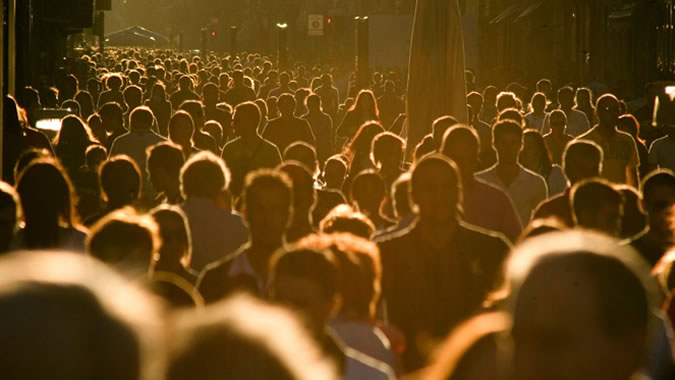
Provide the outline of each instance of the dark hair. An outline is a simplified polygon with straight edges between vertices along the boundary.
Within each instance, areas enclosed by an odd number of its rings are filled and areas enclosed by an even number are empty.
[[[87,243],[87,250],[90,255],[131,275],[137,275],[148,271],[153,260],[153,256],[159,249],[161,242],[159,238],[157,225],[149,215],[140,215],[130,208],[125,208],[110,213],[92,226]]]
[[[652,195],[653,190],[658,187],[667,187],[675,189],[675,174],[671,170],[665,169],[660,169],[654,171],[650,173],[642,180],[641,187],[644,200],[647,202],[649,201]]]
[[[337,264],[334,255],[329,251],[323,250],[298,248],[297,246],[291,246],[274,254],[270,261],[270,272],[275,279],[284,276],[300,278],[306,279],[314,283],[319,287],[326,298],[333,298],[338,292],[338,273]]]
[[[596,158],[600,166],[602,164],[604,155],[601,147],[595,142],[584,140],[572,140],[565,148],[563,155],[563,165],[565,169],[570,165],[571,160],[578,157],[591,158]]]
[[[405,142],[402,138],[397,135],[390,132],[384,132],[379,134],[373,139],[371,147],[371,159],[376,166],[381,161],[383,154],[387,151],[386,147],[390,146],[394,146],[402,152],[406,151],[405,150]]]
[[[247,175],[244,182],[244,190],[242,196],[242,202],[245,208],[249,208],[252,197],[253,194],[260,190],[267,190],[274,189],[278,190],[287,201],[290,207],[293,205],[293,183],[287,174],[283,172],[267,169],[259,169]]]
[[[377,135],[386,131],[379,122],[374,121],[370,121],[363,124],[357,131],[346,152],[350,159],[353,159],[358,156],[369,154],[372,146],[372,142]]]
[[[619,205],[623,205],[624,201],[623,195],[613,187],[611,183],[601,178],[594,178],[580,181],[573,186],[570,193],[570,200],[573,218],[576,223],[579,223],[578,216],[583,212],[590,212],[597,209],[598,204],[602,204],[611,203]]]
[[[303,207],[311,208],[315,201],[316,194],[313,185],[314,180],[308,168],[300,163],[293,161],[289,161],[280,165],[278,169],[288,175],[292,182],[294,199],[293,203],[296,209],[296,211]]]
[[[523,134],[523,131],[520,124],[510,120],[502,120],[504,121],[499,121],[494,125],[492,129],[493,139],[493,144],[502,136],[506,134],[512,134],[522,138]]]
[[[99,115],[104,119],[109,118],[114,119],[114,121],[123,126],[124,120],[124,115],[121,107],[118,103],[114,102],[108,102],[101,106],[99,111]]]
[[[75,199],[73,187],[68,176],[57,162],[48,158],[42,158],[33,161],[20,173],[17,183],[17,191],[19,195],[25,220],[25,240],[28,248],[53,248],[59,246],[59,222],[65,223],[70,227],[75,225],[77,217],[75,209]]]
[[[353,207],[346,204],[339,204],[330,211],[320,222],[320,231],[324,233],[349,233],[366,239],[370,239],[375,231],[375,227],[371,220],[364,214],[353,209]]]
[[[443,137],[446,131],[450,128],[458,123],[457,119],[451,116],[443,116],[434,120],[432,127],[432,134],[434,141],[435,146],[437,150],[440,150],[442,143]]]
[[[302,141],[297,141],[287,146],[283,153],[283,157],[284,161],[296,161],[302,163],[309,169],[312,174],[316,174],[319,169],[319,164],[315,148],[311,145]]]
[[[253,102],[243,102],[235,107],[234,113],[244,117],[242,118],[249,122],[251,127],[256,130],[260,124],[261,117],[261,113],[259,108],[257,104]]]
[[[124,155],[117,155],[109,159],[101,165],[99,172],[99,181],[104,199],[118,207],[131,204],[140,197],[141,187],[141,173],[139,168],[135,161],[128,156]]]
[[[163,142],[147,148],[147,165],[148,171],[152,168],[161,168],[165,170],[168,175],[178,177],[185,161],[181,148],[175,144],[168,142]]]
[[[151,129],[155,121],[154,115],[152,111],[149,107],[145,106],[136,107],[131,113],[129,127],[130,125],[130,130]]]
[[[464,125],[457,125],[452,127],[445,132],[441,146],[440,153],[451,159],[453,158],[453,154],[451,150],[455,142],[460,141],[467,141],[460,139],[465,139],[467,138],[474,142],[475,142],[477,149],[480,150],[480,139],[477,133],[474,129]]]
[[[88,126],[78,116],[69,115],[62,119],[62,126],[55,140],[55,152],[64,167],[71,171],[78,169],[85,164],[86,152],[87,147],[93,143],[94,139]]]

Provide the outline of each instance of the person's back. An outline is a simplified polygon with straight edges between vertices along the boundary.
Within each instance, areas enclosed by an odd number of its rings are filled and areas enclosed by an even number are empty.
[[[254,90],[244,84],[244,76],[243,72],[239,71],[235,71],[232,78],[233,80],[233,87],[226,92],[224,97],[224,101],[230,105],[231,107],[235,107],[240,104],[247,101],[255,101],[255,94]]]
[[[391,128],[394,121],[400,114],[405,112],[405,102],[394,93],[394,83],[391,81],[386,81],[384,87],[384,94],[377,99],[378,106],[380,113],[380,120],[384,128],[388,130]]]
[[[318,95],[312,94],[307,99],[307,105],[309,112],[302,117],[302,118],[308,122],[316,139],[316,146],[319,162],[323,164],[332,152],[333,136],[333,122],[329,115],[323,111],[322,106],[321,99]]]
[[[199,100],[199,96],[192,90],[193,84],[192,79],[187,76],[182,76],[179,81],[180,89],[171,95],[169,99],[171,103],[174,110],[179,108],[182,103],[188,100]]]
[[[191,268],[200,271],[208,264],[217,260],[234,251],[246,242],[248,233],[240,216],[232,212],[229,207],[229,195],[226,190],[229,184],[230,174],[221,159],[208,152],[200,152],[189,159],[181,171],[181,190],[185,199],[182,208],[188,220],[193,240],[193,254]]]
[[[300,119],[294,116],[295,102],[294,98],[290,95],[284,94],[278,99],[278,106],[282,116],[270,121],[263,134],[264,138],[274,143],[282,153],[291,143],[298,141],[303,141],[314,146],[316,142],[315,137],[309,124],[306,120]]]
[[[135,109],[130,116],[130,131],[116,139],[113,143],[109,154],[111,157],[120,154],[124,154],[133,159],[139,168],[145,168],[147,159],[147,148],[166,140],[151,130],[154,118],[151,110],[147,106],[142,106]],[[143,184],[142,191],[145,198],[152,197],[153,189],[147,175],[142,172]]]

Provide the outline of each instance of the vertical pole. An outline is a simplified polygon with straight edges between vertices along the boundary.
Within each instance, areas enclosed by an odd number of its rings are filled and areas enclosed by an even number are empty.
[[[207,55],[207,48],[208,32],[207,28],[202,28],[201,31],[201,49],[200,54],[203,61],[206,61]]]
[[[230,26],[230,53],[231,57],[235,57],[237,54],[237,37],[238,31],[237,26],[232,25],[234,26]]]
[[[99,42],[99,51],[103,54],[105,46],[105,14],[102,10],[96,12],[96,17],[95,21],[97,25],[97,31]]]
[[[278,65],[279,71],[285,70],[287,67],[287,24],[277,24],[278,32]]]
[[[365,17],[356,17],[357,29],[357,78],[358,86],[362,89],[368,87],[370,79],[369,70],[369,44],[368,37],[369,21],[367,16]]]

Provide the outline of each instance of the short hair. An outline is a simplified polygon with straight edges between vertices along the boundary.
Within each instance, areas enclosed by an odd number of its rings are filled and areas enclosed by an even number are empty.
[[[137,164],[128,156],[122,154],[112,157],[102,164],[99,170],[99,181],[104,199],[110,201],[111,199],[118,200],[123,199],[130,203],[135,200],[140,196],[141,188],[141,173]]]
[[[283,157],[284,161],[296,161],[301,163],[304,165],[314,174],[319,170],[319,164],[316,149],[311,145],[303,141],[296,141],[287,146],[283,153]]]
[[[623,205],[624,199],[622,194],[612,186],[610,182],[601,178],[594,178],[580,181],[573,186],[570,193],[570,199],[572,211],[572,215],[575,223],[579,224],[578,216],[583,212],[589,212],[597,209],[598,204],[605,204],[610,203],[619,205]]]
[[[497,96],[497,108],[500,112],[506,109],[511,108],[518,108],[518,102],[516,94],[512,92],[502,91]]]
[[[130,118],[130,130],[145,129],[151,129],[155,120],[154,114],[150,108],[146,106],[139,106],[134,109],[131,113]]]
[[[182,168],[180,173],[181,191],[185,198],[192,197],[202,197],[212,199],[217,197],[220,193],[228,188],[230,181],[230,173],[223,160],[212,153],[207,151],[203,151],[191,156]]]
[[[457,185],[457,189],[460,195],[460,200],[459,204],[461,204],[461,181],[458,168],[454,162],[448,158],[440,154],[431,154],[423,158],[415,164],[411,171],[410,188],[411,195],[412,193],[413,195],[420,186],[420,178],[424,172],[433,166],[439,166],[444,168],[453,179]]]
[[[451,116],[443,116],[434,120],[432,127],[432,134],[436,148],[439,149],[442,143],[442,139],[446,131],[451,127],[459,123],[458,122],[457,119]]]
[[[205,114],[203,106],[201,102],[196,100],[187,100],[182,102],[178,109],[188,112],[191,116],[195,124],[197,119],[203,119]]]
[[[618,240],[596,232],[580,230],[571,230],[546,234],[529,239],[514,249],[507,271],[511,284],[512,293],[506,304],[511,311],[515,310],[516,302],[521,289],[536,271],[544,269],[563,271],[575,270],[580,272],[592,287],[596,301],[592,304],[597,308],[598,326],[603,334],[611,338],[618,338],[637,330],[647,330],[655,326],[650,319],[650,314],[656,304],[657,287],[647,265],[630,245],[623,244]]]
[[[375,227],[371,220],[364,214],[355,210],[352,206],[345,204],[340,204],[335,207],[320,221],[319,228],[322,233],[349,233],[362,238],[369,239],[372,237],[375,231]]]
[[[563,168],[567,169],[572,161],[578,158],[595,158],[600,165],[602,165],[604,154],[601,147],[597,143],[586,140],[572,140],[565,148],[563,155]]]
[[[647,202],[651,199],[652,192],[655,188],[660,187],[669,187],[675,189],[675,174],[671,170],[667,169],[661,169],[651,172],[642,180],[641,187],[644,200]]]
[[[297,242],[297,248],[325,250],[331,250],[335,256],[339,269],[339,287],[342,298],[342,312],[353,312],[360,316],[374,317],[376,305],[380,295],[382,270],[379,250],[376,244],[369,240],[346,233],[339,234],[311,234]]]
[[[280,112],[283,110],[289,111],[289,112],[295,108],[296,104],[295,98],[292,95],[288,94],[283,94],[278,97],[277,104],[278,108]]]
[[[169,175],[178,177],[185,162],[182,150],[178,145],[168,142],[163,142],[147,148],[147,166],[148,172],[152,168],[163,168]]]
[[[509,120],[519,124],[519,125],[523,126],[525,122],[523,115],[518,109],[514,108],[508,108],[499,112],[496,119],[497,122],[501,121],[505,121]]]
[[[244,120],[248,121],[248,122],[252,128],[257,129],[260,123],[261,115],[260,109],[257,104],[253,102],[248,101],[240,104],[235,107],[234,112],[243,117]]]
[[[97,161],[104,162],[107,156],[107,151],[105,147],[99,144],[92,144],[86,149],[85,156],[86,165],[90,167]]]
[[[317,285],[327,300],[337,296],[339,284],[337,262],[332,252],[325,250],[300,248],[296,245],[291,245],[276,252],[270,260],[270,273],[272,277],[277,279],[284,276],[305,279]]]
[[[459,141],[467,141],[461,139],[467,139],[467,138],[475,143],[478,150],[480,150],[480,139],[476,131],[472,128],[465,125],[456,125],[447,130],[444,135],[440,153],[452,159],[452,153],[451,151],[453,144]]]
[[[359,199],[365,195],[367,197],[372,197],[376,195],[379,199],[384,200],[388,194],[388,190],[381,174],[372,169],[362,171],[356,175],[352,181],[349,196],[349,200],[353,203],[358,203]],[[375,186],[371,189],[377,192],[376,194],[368,193],[370,194],[363,194],[364,190],[363,185],[369,183]]]
[[[118,103],[114,102],[108,102],[102,105],[98,113],[101,117],[103,119],[109,118],[115,121],[120,124],[123,124],[124,120],[124,115],[121,107]]]
[[[116,380],[120,379],[147,380],[161,378],[160,357],[161,338],[160,307],[157,302],[139,287],[131,284],[105,266],[85,256],[62,252],[45,252],[33,251],[5,257],[0,266],[0,340],[11,347],[0,358],[0,366],[6,378],[25,379]]]
[[[494,125],[492,130],[493,136],[493,144],[499,139],[503,136],[508,134],[515,135],[522,138],[523,132],[521,126],[517,123],[513,121],[509,120],[504,120],[498,122]]]
[[[376,164],[381,161],[382,157],[387,150],[387,146],[394,146],[402,152],[405,151],[405,142],[402,138],[397,135],[390,132],[384,132],[375,136],[372,142],[371,153],[371,160]]]
[[[88,254],[131,276],[135,276],[147,273],[156,253],[159,249],[161,243],[157,225],[150,216],[138,214],[132,207],[126,207],[109,214],[94,224],[91,229],[86,243]]]
[[[160,257],[152,261],[156,262],[161,260],[164,255],[164,247],[168,239],[173,238],[178,238],[186,244],[186,250],[181,257],[172,257],[167,259],[171,260],[175,260],[185,266],[189,266],[192,253],[192,242],[190,230],[185,213],[179,206],[166,204],[162,204],[149,211],[158,228],[158,235],[162,242],[160,249]],[[177,230],[168,228],[172,223],[181,227]]]
[[[551,122],[552,121],[554,117],[558,117],[562,119],[566,125],[567,121],[567,115],[562,110],[558,109],[551,111],[551,113],[549,115],[549,122]]]
[[[205,310],[186,310],[178,313],[176,319],[176,337],[170,341],[169,358],[167,380],[188,380],[192,379],[211,380],[221,379],[224,374],[233,379],[268,379],[291,380],[336,379],[336,369],[334,364],[325,358],[322,351],[308,335],[296,316],[289,311],[243,295],[237,295],[214,305]]]
[[[244,182],[244,189],[242,195],[242,203],[245,208],[249,208],[251,200],[253,194],[260,190],[267,190],[274,189],[278,190],[283,197],[287,200],[289,206],[293,206],[293,185],[291,180],[286,173],[269,169],[259,169],[247,175]]]

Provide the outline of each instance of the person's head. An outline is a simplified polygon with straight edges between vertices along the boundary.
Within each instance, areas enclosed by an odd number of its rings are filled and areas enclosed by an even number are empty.
[[[171,205],[160,205],[152,210],[150,214],[157,226],[161,245],[159,249],[158,255],[153,262],[155,270],[162,270],[166,267],[168,268],[184,266],[189,266],[192,252],[192,247],[191,236],[186,216],[180,207]]]
[[[557,95],[558,102],[561,109],[566,110],[571,109],[574,105],[574,95],[575,95],[573,87],[566,86],[559,89]]]
[[[313,146],[302,141],[296,141],[288,146],[283,153],[283,161],[294,161],[299,162],[307,167],[314,176],[318,175],[320,170],[316,151]]]
[[[399,221],[406,217],[413,214],[413,210],[410,201],[410,180],[411,176],[409,172],[406,172],[399,176],[393,184],[390,190],[392,195],[392,206],[394,213],[394,215]]]
[[[502,92],[497,95],[496,102],[498,111],[500,112],[506,109],[513,108],[519,109],[519,106],[517,96],[512,92]]]
[[[625,132],[629,134],[637,141],[639,141],[639,133],[640,127],[639,123],[636,118],[632,115],[628,114],[624,114],[619,117],[617,126],[619,130]],[[667,132],[675,135],[675,130]]]
[[[669,170],[664,169],[653,172],[643,179],[641,188],[643,197],[642,207],[648,216],[650,232],[665,239],[671,239],[672,232],[671,219],[672,207],[675,202],[675,174]]]
[[[183,75],[179,80],[179,89],[183,91],[192,90],[193,84],[193,82],[191,78],[187,75]]]
[[[168,126],[169,140],[181,146],[192,146],[192,137],[194,130],[194,124],[191,115],[185,111],[179,110],[170,118]]]
[[[346,233],[335,233],[330,235],[324,234],[312,234],[298,241],[297,247],[301,249],[330,250],[334,255],[338,264],[339,278],[338,287],[342,302],[341,313],[352,318],[370,319],[375,317],[375,312],[381,289],[381,266],[380,253],[376,244],[369,240]]]
[[[101,145],[97,144],[93,144],[87,148],[86,153],[86,165],[89,170],[94,173],[98,173],[98,170],[103,162],[107,159],[107,152],[105,148]]]
[[[125,155],[117,155],[104,162],[100,168],[99,179],[103,198],[108,204],[110,208],[118,208],[136,203],[140,199],[141,185],[141,174],[137,164],[129,157]]]
[[[118,74],[111,74],[106,78],[106,82],[105,82],[108,89],[115,91],[119,91],[123,83],[121,76]]]
[[[606,94],[598,98],[596,105],[596,114],[599,121],[599,125],[608,128],[613,128],[617,126],[619,117],[621,113],[618,99],[614,95]]]
[[[205,121],[205,117],[204,108],[201,102],[196,100],[186,100],[181,104],[179,108],[184,111],[188,112],[192,118],[194,124],[195,130],[200,130],[203,125]]]
[[[546,107],[547,103],[546,95],[544,93],[538,92],[532,96],[531,100],[530,105],[532,109],[535,113],[540,113],[544,112]]]
[[[212,153],[207,151],[202,151],[189,158],[182,168],[180,173],[181,191],[185,199],[192,198],[203,198],[215,200],[227,190],[230,180],[230,173],[223,160]]]
[[[441,148],[441,153],[455,162],[463,178],[467,179],[471,179],[475,172],[479,161],[480,145],[480,140],[478,134],[474,129],[464,125],[458,125],[449,129],[445,134],[443,140],[443,144]]]
[[[339,233],[348,233],[366,239],[371,239],[375,231],[375,227],[370,219],[364,214],[355,210],[352,206],[345,204],[340,204],[330,210],[326,216],[320,221],[319,228],[321,232],[326,234]]]
[[[599,176],[602,170],[603,156],[602,148],[597,144],[593,142],[584,140],[574,140],[566,146],[563,155],[563,166],[564,172],[571,185],[583,180]]]
[[[223,130],[222,126],[219,121],[214,120],[210,120],[205,123],[203,127],[203,131],[214,139],[218,146],[222,146]]]
[[[74,99],[80,107],[80,112],[82,117],[85,118],[89,117],[93,111],[93,100],[91,95],[86,91],[78,91]]]
[[[605,233],[611,236],[619,237],[621,230],[621,223],[623,212],[624,199],[622,194],[614,188],[611,183],[603,179],[597,178],[584,180],[575,184],[571,189],[570,198],[572,212],[572,216],[576,226]]]
[[[519,162],[526,168],[542,175],[546,175],[552,164],[548,149],[540,132],[535,130],[526,130],[523,135],[523,146],[519,158]]]
[[[288,86],[289,83],[291,78],[290,79],[290,75],[286,72],[282,72],[279,76],[279,80],[280,84],[281,87],[285,87]]]
[[[5,182],[0,182],[0,253],[8,252],[10,244],[17,230],[19,221],[22,214],[21,210],[19,197],[16,190],[10,185]]]
[[[45,158],[52,158],[52,153],[45,149],[38,149],[32,148],[24,151],[19,157],[15,164],[13,172],[14,178],[18,180],[19,174],[31,163],[36,159]]]
[[[327,188],[332,189],[341,189],[347,176],[348,168],[348,164],[345,157],[341,155],[334,155],[327,159],[324,168],[323,174],[322,176]]]
[[[320,335],[328,322],[339,312],[340,304],[340,297],[338,292],[339,280],[337,263],[333,253],[329,250],[309,249],[291,246],[282,249],[273,256],[270,263],[271,284],[269,290],[270,299],[274,302],[283,304],[299,313],[312,333]]]
[[[292,182],[294,213],[294,220],[300,220],[308,218],[311,210],[315,204],[316,198],[316,192],[314,188],[314,180],[308,168],[296,161],[289,161],[281,164],[277,169],[288,175]]]
[[[139,287],[124,280],[103,265],[85,256],[62,252],[37,252],[33,251],[5,257],[0,265],[0,340],[11,347],[0,358],[4,378],[32,380],[54,380],[59,379],[82,380],[98,379],[103,380],[161,380],[161,347],[163,343],[161,336],[160,305]]]
[[[490,85],[485,87],[482,94],[484,102],[483,103],[484,106],[493,109],[496,107],[496,102],[497,96],[499,92],[497,88],[494,86]]]
[[[384,84],[384,93],[390,95],[394,94],[395,88],[395,84],[393,81],[389,80],[386,80]]]
[[[530,239],[515,249],[508,267],[511,293],[506,305],[513,318],[512,330],[514,378],[526,380],[535,379],[599,379],[628,380],[642,365],[650,346],[651,328],[650,313],[654,306],[655,285],[647,267],[630,246],[603,235],[587,231],[574,230],[547,234]]]
[[[642,198],[640,192],[635,188],[626,184],[615,185],[614,188],[620,192],[624,199],[624,204],[621,225],[622,227],[620,237],[626,239],[631,239],[644,231],[648,224],[647,216],[642,209]]]
[[[512,121],[524,127],[525,125],[525,120],[523,115],[518,109],[514,108],[508,108],[499,112],[497,116],[496,121]]]
[[[552,111],[549,116],[549,121],[551,130],[555,134],[560,134],[564,133],[566,128],[567,122],[567,117],[565,113],[561,110],[557,109]]]
[[[89,127],[79,116],[69,115],[62,119],[61,127],[55,139],[56,151],[63,161],[70,161],[63,156],[77,155],[82,161],[80,165],[84,164],[84,155],[87,147],[94,139]],[[64,162],[64,165],[68,165],[72,162]]]
[[[314,94],[310,94],[306,99],[306,104],[307,108],[310,113],[316,113],[321,112],[322,108],[321,98],[318,95]]]
[[[330,87],[332,86],[333,80],[332,76],[331,75],[326,73],[321,76],[321,81],[323,86]]]
[[[450,223],[455,221],[462,204],[462,189],[460,175],[455,163],[446,157],[439,154],[433,154],[424,157],[414,165],[411,176],[410,188],[411,202],[416,205],[418,215],[421,220],[437,223]]]
[[[153,187],[156,191],[165,193],[178,190],[180,173],[181,169],[185,162],[184,156],[181,147],[169,142],[165,142],[147,148],[147,171],[148,177]]]
[[[166,100],[166,89],[163,83],[162,82],[158,82],[153,85],[151,93],[152,98],[154,98],[162,100]]]
[[[389,169],[398,169],[401,167],[405,150],[405,141],[397,135],[389,132],[379,133],[373,140],[371,151],[371,160],[377,168],[386,170]]]
[[[355,176],[352,182],[349,196],[350,200],[356,208],[370,216],[375,217],[379,215],[382,205],[386,199],[387,195],[386,185],[381,175],[373,170],[368,170],[361,172]]]
[[[474,92],[470,92],[467,96],[467,104],[470,105],[474,113],[474,115],[476,115],[481,111],[483,104],[483,97],[479,92],[473,91]]]
[[[124,128],[124,116],[121,108],[119,104],[115,102],[109,102],[100,107],[99,114],[102,121],[103,127],[107,132],[111,132],[119,130]]]
[[[443,116],[435,119],[432,125],[432,135],[434,140],[434,144],[437,152],[440,152],[441,146],[443,142],[443,138],[447,130],[458,123],[455,117],[449,116]]]
[[[208,83],[203,86],[202,92],[202,97],[204,104],[209,105],[217,105],[220,93],[217,85],[213,83]]]
[[[289,94],[283,94],[278,97],[277,104],[280,113],[282,117],[288,117],[292,116],[295,110],[296,104],[295,98]]]
[[[135,85],[131,85],[126,87],[123,93],[124,101],[130,109],[133,109],[141,104],[143,96],[143,92],[142,92],[141,88]]]
[[[174,316],[175,337],[171,339],[168,351],[167,380],[221,380],[224,375],[229,379],[287,380],[336,379],[336,366],[322,355],[322,351],[311,337],[307,336],[305,328],[290,312],[243,295],[239,295],[203,310],[185,310]]]
[[[282,241],[286,230],[289,226],[293,213],[293,184],[290,178],[283,172],[261,169],[247,175],[242,196],[243,206],[242,212],[248,227],[251,241],[255,244],[264,247],[276,249]]]
[[[244,75],[243,71],[239,70],[235,70],[232,75],[232,81],[233,85],[238,86],[244,85],[243,84],[244,79]]]
[[[493,146],[497,153],[499,162],[503,164],[516,164],[522,147],[523,132],[521,126],[515,122],[509,120],[497,122],[493,127],[492,131],[493,135]]]
[[[537,92],[541,92],[547,95],[547,98],[551,92],[553,88],[552,83],[549,79],[540,79],[536,84],[536,88]]]
[[[152,129],[155,119],[154,115],[152,111],[149,107],[145,106],[138,106],[131,112],[129,125],[131,130],[148,130]]]
[[[588,88],[578,88],[576,92],[575,101],[576,106],[582,108],[593,108],[592,103],[592,91]]]
[[[159,236],[157,225],[150,216],[138,214],[133,208],[127,207],[115,211],[107,215],[92,226],[86,243],[87,249],[90,255],[107,264],[132,278],[147,274],[153,261],[155,255],[159,250],[161,242]]]
[[[379,119],[379,112],[375,96],[373,92],[369,90],[361,90],[358,94],[353,105],[351,106],[350,111],[355,111],[362,115],[364,115],[368,118],[373,119]]]
[[[58,229],[59,225],[73,226],[76,222],[77,216],[75,210],[75,193],[69,178],[63,169],[55,160],[48,158],[39,158],[29,163],[27,167],[19,173],[16,187],[20,200],[26,226],[25,231],[26,244],[30,248],[52,248],[59,244]]]

